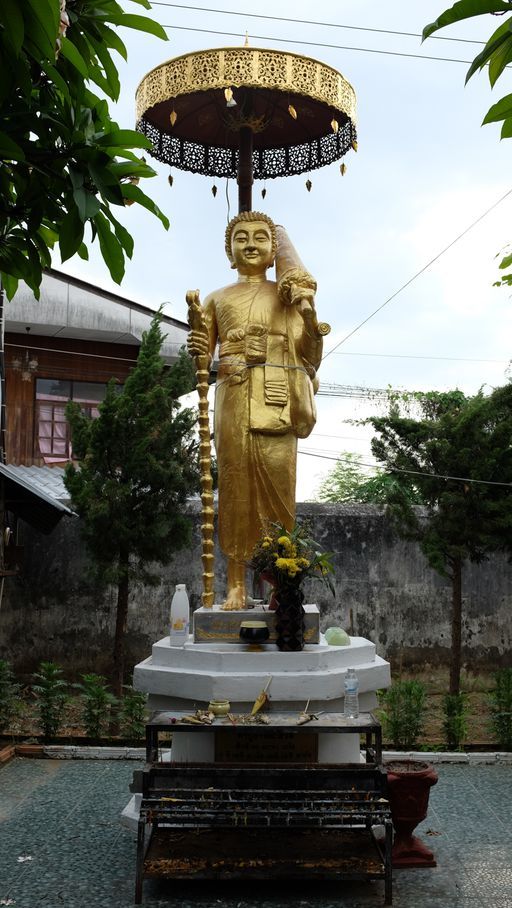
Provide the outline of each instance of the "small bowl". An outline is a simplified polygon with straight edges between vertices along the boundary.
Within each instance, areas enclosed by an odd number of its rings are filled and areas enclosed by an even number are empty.
[[[260,621],[241,621],[239,635],[242,642],[253,645],[258,645],[268,640],[270,635],[270,632],[266,622]]]
[[[217,717],[221,717],[225,716],[229,714],[231,708],[229,700],[225,699],[220,700],[211,700],[208,705],[208,710],[213,713]]]

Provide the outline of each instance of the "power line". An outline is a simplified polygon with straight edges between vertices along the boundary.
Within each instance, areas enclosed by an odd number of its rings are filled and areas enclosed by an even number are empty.
[[[404,354],[367,353],[356,352],[339,351],[335,355],[346,356],[375,357],[384,358],[399,358],[446,361],[480,363],[508,364],[510,360],[483,359],[477,358],[438,356],[426,355]]]
[[[323,361],[335,351],[396,297],[452,247],[512,193],[512,189],[507,192],[474,221],[461,233],[445,247],[424,266],[368,316],[323,356]]]
[[[347,51],[353,51],[400,57],[422,59],[443,62],[450,62],[470,65],[472,61],[421,54],[409,53],[361,47],[346,46],[322,42],[316,42],[299,39],[289,39],[273,36],[250,34],[252,39],[281,43],[316,47]],[[202,28],[181,26],[174,24],[162,24],[163,28],[232,37],[244,39],[248,36],[244,33],[232,32]]]
[[[501,486],[512,488],[512,483],[475,479],[434,473],[423,471],[412,471],[393,466],[386,468],[391,472],[396,472],[416,476],[442,479],[446,481],[456,481],[460,482],[486,485]],[[324,454],[315,453],[305,450],[298,450],[299,454],[306,455],[338,462],[352,462],[347,458]],[[365,467],[376,470],[382,469],[378,465],[372,464],[359,463],[359,466]]]
[[[373,33],[405,37],[423,38],[420,33],[412,33],[393,30],[358,26],[314,20],[259,14],[237,10],[228,10],[207,8],[168,2],[161,0],[152,0],[152,6],[156,5],[181,9],[226,15],[243,16],[243,17],[298,24],[311,25],[322,27],[361,31]],[[484,45],[485,42],[469,39],[432,35],[431,39],[463,43]]]

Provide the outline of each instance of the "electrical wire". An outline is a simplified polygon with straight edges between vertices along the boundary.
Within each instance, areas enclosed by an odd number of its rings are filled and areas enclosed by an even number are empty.
[[[503,360],[459,357],[437,356],[427,355],[405,354],[368,353],[340,351],[335,355],[344,356],[375,357],[384,358],[400,358],[441,361],[480,363],[507,364],[511,360]]]
[[[395,298],[415,280],[421,275],[444,254],[450,249],[491,212],[508,197],[512,194],[512,189],[510,189],[499,199],[485,211],[463,231],[425,265],[369,315],[353,329],[323,356],[323,361],[335,351]]]
[[[243,16],[245,18],[251,18],[297,24],[312,25],[322,27],[352,30],[403,37],[423,38],[421,34],[393,30],[350,25],[338,23],[260,14],[238,10],[227,10],[207,8],[168,2],[161,0],[152,0],[152,6],[160,6],[225,15]],[[486,42],[470,39],[433,35],[431,39],[463,43],[483,45]]]
[[[322,42],[318,42],[296,39],[279,38],[275,36],[251,34],[252,39],[267,41],[271,43],[281,43],[348,51],[353,51],[400,57],[421,59],[470,65],[473,61],[454,58],[450,58],[421,54],[409,53],[362,47],[346,46]],[[223,30],[217,30],[202,28],[182,26],[174,24],[162,24],[162,28],[223,36],[233,37],[245,39],[247,37],[246,33],[230,32]]]
[[[399,468],[394,466],[391,466],[386,469],[391,472],[396,472],[416,476],[442,479],[446,481],[456,481],[464,483],[469,483],[486,485],[501,486],[512,488],[512,483],[495,481],[483,480],[433,473],[425,471],[416,471]],[[314,453],[303,449],[298,449],[299,454],[306,455],[337,462],[351,462],[348,458],[332,455]],[[360,463],[357,465],[376,470],[383,469],[377,465],[371,464]]]

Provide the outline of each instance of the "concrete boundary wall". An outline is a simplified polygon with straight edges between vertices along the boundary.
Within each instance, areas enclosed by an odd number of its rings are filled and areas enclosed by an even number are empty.
[[[333,555],[336,569],[336,598],[319,583],[309,585],[306,600],[319,603],[322,629],[334,624],[376,642],[378,653],[396,666],[437,666],[449,663],[451,590],[448,582],[431,570],[417,545],[399,539],[381,509],[370,505],[298,504],[298,518],[310,520],[314,538]],[[63,518],[53,534],[44,537],[23,524],[20,542],[25,545],[23,572],[17,577],[6,577],[0,612],[0,657],[9,659],[18,673],[30,673],[41,659],[51,659],[65,666],[68,676],[84,671],[106,672],[110,659],[115,611],[115,591],[97,589],[90,578],[88,558],[80,538],[78,519]],[[463,574],[464,615],[463,622],[464,659],[467,670],[487,670],[512,664],[512,566],[504,556],[494,556],[481,565],[467,565]],[[176,554],[168,566],[155,569],[159,579],[155,587],[134,587],[130,601],[128,636],[129,665],[149,656],[151,644],[166,634],[170,601],[175,583],[186,582],[193,609],[201,604],[200,507],[194,502],[189,509],[194,528],[192,546]],[[217,550],[216,572],[219,602],[225,581],[225,562]]]

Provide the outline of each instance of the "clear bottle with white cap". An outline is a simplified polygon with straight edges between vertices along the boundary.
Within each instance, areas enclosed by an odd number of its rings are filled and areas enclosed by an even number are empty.
[[[348,668],[345,674],[344,685],[344,718],[358,718],[359,714],[359,703],[358,699],[359,681],[353,668]]]

